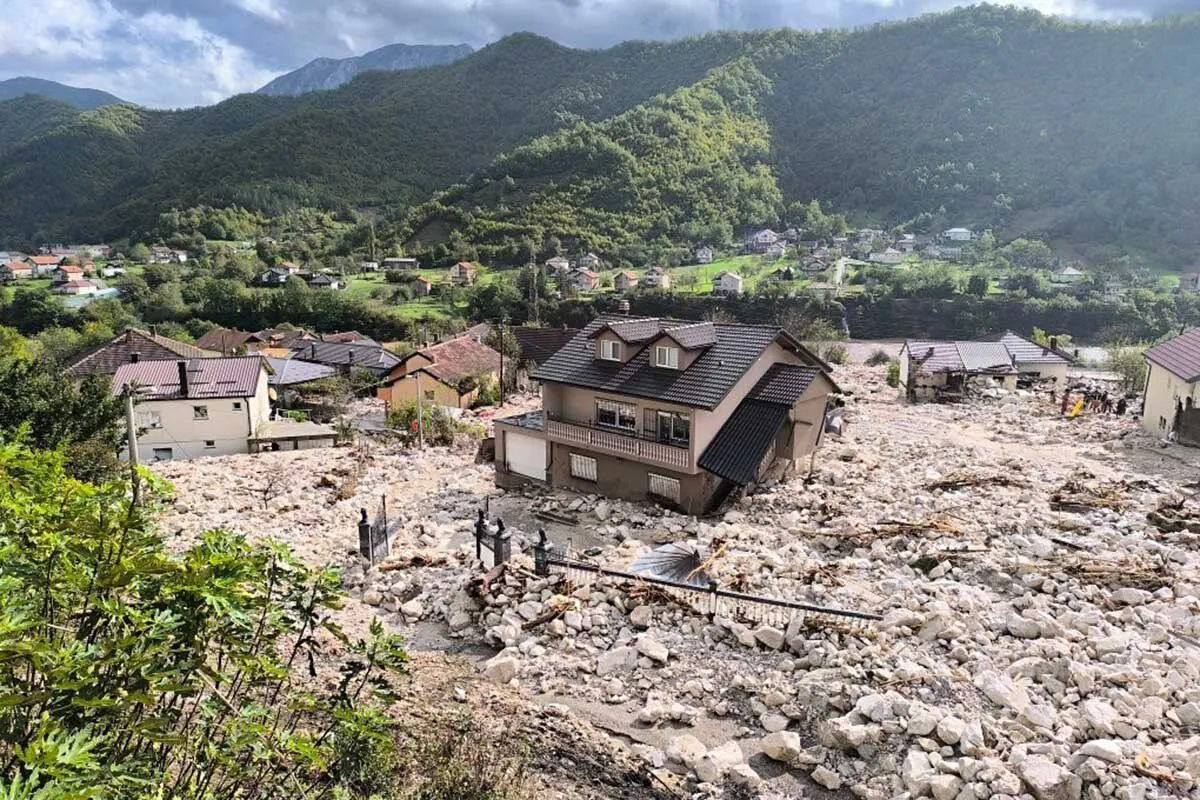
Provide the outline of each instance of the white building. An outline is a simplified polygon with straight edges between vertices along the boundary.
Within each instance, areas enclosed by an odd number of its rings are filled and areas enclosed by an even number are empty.
[[[871,262],[892,265],[900,264],[902,260],[902,253],[894,248],[890,247],[885,250],[871,253],[869,259]]]
[[[971,229],[956,227],[947,230],[943,232],[943,238],[950,241],[963,242],[968,242],[972,240],[973,236]]]
[[[113,393],[119,395],[131,384],[138,388],[135,417],[139,430],[138,457],[145,462],[248,453],[251,440],[269,420],[270,410],[267,364],[261,356],[251,356],[178,360],[139,361],[122,365],[113,377]]]
[[[732,272],[726,271],[717,275],[713,280],[713,293],[727,295],[739,295],[743,293],[744,279],[739,274]]]
[[[714,259],[714,252],[712,248],[707,246],[702,246],[695,251],[695,262],[698,264],[710,264]]]

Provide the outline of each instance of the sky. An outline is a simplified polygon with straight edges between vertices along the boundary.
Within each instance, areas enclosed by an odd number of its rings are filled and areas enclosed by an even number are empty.
[[[669,39],[723,29],[842,27],[908,17],[965,4],[951,0],[0,0],[0,79],[26,75],[107,91],[143,106],[174,108],[214,103],[237,93],[255,90],[274,77],[320,57],[340,58],[360,54],[390,43],[484,45],[514,31],[532,31],[572,47],[605,47],[628,39]],[[1072,18],[1104,20],[1146,19],[1171,11],[1200,10],[1200,0],[1017,0],[1016,4]]]

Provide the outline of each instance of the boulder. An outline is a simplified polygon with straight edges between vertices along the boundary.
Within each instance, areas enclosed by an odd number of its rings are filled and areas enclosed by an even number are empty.
[[[400,606],[400,613],[404,615],[407,619],[416,620],[421,618],[424,613],[424,605],[420,602],[416,600],[410,600]]]
[[[938,775],[930,780],[930,791],[935,800],[954,800],[962,789],[964,785],[963,780],[954,775],[942,774],[944,775]]]
[[[1028,756],[1016,765],[1017,774],[1037,800],[1080,800],[1082,789],[1082,780],[1061,766],[1042,756]]]
[[[1036,621],[1014,614],[1010,614],[1006,621],[1006,628],[1009,634],[1017,638],[1026,639],[1035,639],[1041,637],[1041,627]]]
[[[602,677],[610,674],[631,664],[635,657],[634,652],[630,647],[620,646],[604,652],[598,656],[596,668],[596,675]]]
[[[913,749],[909,751],[902,764],[901,777],[905,787],[913,797],[922,797],[930,791],[932,780],[936,774],[926,753],[920,750]]]
[[[371,589],[363,593],[362,598],[363,602],[372,606],[379,606],[382,602],[383,597],[381,592]]]
[[[1082,745],[1076,752],[1076,756],[1097,758],[1110,763],[1121,763],[1124,759],[1124,753],[1122,743],[1116,740],[1092,740]]]
[[[740,747],[737,742],[731,741],[719,747],[710,750],[697,761],[693,767],[699,779],[703,782],[714,783],[721,779],[732,767],[744,762],[744,756]]]
[[[707,747],[692,734],[683,734],[669,742],[665,751],[668,759],[684,765],[691,769],[707,754]]]
[[[669,653],[668,649],[656,640],[644,634],[638,638],[637,645],[637,651],[642,655],[659,664],[664,664],[668,661]]]
[[[736,786],[746,789],[751,790],[757,789],[761,783],[762,779],[749,764],[742,763],[731,766],[727,774],[727,779]]]
[[[822,765],[818,765],[811,773],[811,777],[813,781],[830,790],[836,790],[840,788],[842,784],[842,777],[836,772]]]
[[[1111,736],[1115,734],[1115,727],[1121,719],[1117,711],[1107,702],[1098,698],[1090,698],[1080,703],[1080,713],[1091,729],[1101,734]]]
[[[634,608],[630,614],[629,618],[631,626],[637,629],[643,630],[651,626],[653,615],[652,608],[646,605],[642,605]]]
[[[784,633],[776,628],[769,626],[764,626],[754,630],[754,638],[758,643],[767,648],[774,650],[781,650],[785,641],[785,637]]]
[[[944,743],[948,745],[954,745],[958,743],[962,737],[966,729],[966,722],[959,718],[952,716],[947,716],[938,722],[936,730],[938,738]]]
[[[760,745],[763,752],[773,760],[785,763],[791,763],[799,757],[803,749],[799,735],[789,731],[780,731],[769,734],[761,740]]]
[[[520,664],[518,660],[510,656],[498,655],[485,662],[483,672],[485,678],[494,683],[501,685],[507,684],[518,675]]]

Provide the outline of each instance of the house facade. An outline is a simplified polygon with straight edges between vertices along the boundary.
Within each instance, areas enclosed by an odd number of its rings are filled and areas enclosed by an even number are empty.
[[[414,297],[425,297],[430,295],[432,291],[432,282],[427,277],[419,276],[410,283],[410,291]]]
[[[419,269],[419,263],[416,258],[396,257],[388,257],[383,259],[383,267],[385,271],[414,271]]]
[[[270,418],[268,367],[259,355],[229,358],[148,361],[126,364],[119,368],[113,378],[113,394],[120,395],[130,383],[140,387],[134,416],[138,429],[138,456],[144,462],[247,453],[251,451],[251,441]]]
[[[599,285],[599,275],[591,270],[583,269],[574,269],[562,277],[565,283],[576,291],[591,291],[596,289]]]
[[[19,280],[32,278],[34,274],[32,267],[27,262],[11,262],[0,265],[0,280],[7,281]]]
[[[1073,266],[1067,266],[1051,274],[1051,281],[1063,284],[1074,284],[1082,281],[1086,277],[1085,273]]]
[[[602,268],[602,261],[600,257],[594,253],[589,252],[579,256],[574,263],[574,267],[581,270],[592,271]]]
[[[545,266],[549,274],[554,275],[563,275],[571,269],[571,262],[566,258],[562,256],[556,256],[545,261]]]
[[[902,260],[902,253],[895,248],[889,247],[884,250],[870,253],[869,258],[870,262],[892,265],[900,264]]]
[[[646,273],[643,280],[646,287],[656,289],[669,290],[671,287],[671,275],[664,267],[658,266],[652,266]]]
[[[743,278],[737,273],[725,271],[719,274],[713,278],[713,293],[724,295],[739,295],[743,293],[744,282]]]
[[[780,240],[780,236],[771,229],[764,229],[754,233],[745,240],[745,251],[752,253],[765,253]]]
[[[1200,328],[1194,328],[1149,349],[1144,354],[1148,370],[1143,400],[1142,423],[1146,429],[1163,436],[1178,432],[1185,419],[1200,403]]]
[[[449,279],[452,284],[459,285],[470,285],[474,283],[476,279],[478,269],[478,265],[468,262],[459,262],[449,268]]]
[[[91,375],[113,375],[121,367],[127,364],[151,361],[209,358],[218,357],[220,353],[158,335],[152,332],[133,328],[129,328],[107,343],[91,350],[79,357],[66,368],[66,374],[73,378],[81,378]]]
[[[614,278],[614,289],[619,292],[626,292],[637,288],[640,282],[637,274],[631,271],[626,270],[618,273]]]
[[[970,389],[998,385],[1009,390],[1016,390],[1018,372],[1005,345],[998,342],[943,341],[910,340],[904,343],[898,357],[900,366],[899,387],[902,395],[912,401],[940,400],[963,396]]]
[[[454,409],[470,408],[478,398],[482,382],[491,380],[498,383],[501,361],[500,353],[469,336],[461,336],[443,343],[414,352],[395,365],[383,379],[383,384],[377,391],[377,396],[393,408],[419,402]]]
[[[1024,378],[1030,378],[1040,381],[1052,381],[1056,388],[1066,387],[1068,379],[1068,369],[1073,362],[1057,350],[1055,340],[1051,339],[1049,346],[1040,345],[1011,331],[1007,331],[995,339],[1007,350],[1019,375]]]
[[[295,274],[280,266],[276,266],[269,269],[260,275],[260,284],[271,286],[280,286],[284,285],[292,274]]]
[[[49,255],[38,255],[36,256],[30,256],[25,259],[25,263],[29,264],[34,276],[39,276],[51,273],[56,268],[61,264],[64,259],[62,257]]]
[[[509,488],[529,481],[630,500],[656,499],[691,513],[702,513],[719,505],[732,491],[756,483],[772,468],[795,467],[821,441],[829,393],[837,390],[824,364],[785,332],[769,326],[734,325],[647,318],[602,317],[591,323],[537,369],[534,377],[542,383],[543,410],[496,421],[496,483]]]
[[[970,242],[973,238],[973,232],[969,229],[961,227],[956,227],[945,230],[942,235],[944,239],[954,242]]]
[[[715,253],[712,248],[707,246],[702,246],[695,251],[695,260],[697,264],[709,264],[713,262]]]

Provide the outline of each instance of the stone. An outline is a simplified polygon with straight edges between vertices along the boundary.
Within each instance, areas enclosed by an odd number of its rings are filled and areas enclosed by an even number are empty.
[[[938,722],[936,730],[938,738],[944,743],[948,745],[954,745],[958,743],[962,737],[966,729],[966,722],[954,716],[947,716]]]
[[[754,639],[764,647],[774,650],[779,650],[783,647],[785,639],[784,632],[770,626],[764,626],[754,630]]]
[[[832,791],[840,788],[842,784],[842,777],[836,772],[822,765],[818,765],[811,773],[812,780],[822,786]]]
[[[647,635],[643,634],[637,639],[637,651],[642,655],[659,664],[664,664],[668,661],[669,653],[668,649],[656,640]]]
[[[562,618],[567,628],[573,631],[578,631],[582,629],[584,624],[582,614],[578,611],[571,610],[566,612]]]
[[[1176,713],[1182,724],[1190,728],[1200,727],[1200,702],[1189,702],[1180,706],[1176,709]]]
[[[1080,800],[1082,789],[1082,780],[1074,774],[1043,756],[1031,755],[1023,759],[1016,767],[1017,774],[1037,800]]]
[[[611,517],[612,513],[611,505],[607,502],[602,500],[595,505],[594,513],[598,520],[602,521],[606,521]]]
[[[692,768],[707,754],[707,747],[692,734],[684,734],[668,742],[665,753],[668,759]]]
[[[1114,635],[1097,639],[1093,643],[1097,656],[1100,657],[1111,654],[1121,654],[1127,652],[1132,642],[1132,635],[1125,633],[1119,633]]]
[[[844,716],[831,719],[819,728],[822,743],[830,747],[834,747],[845,750],[854,750],[872,738],[872,731],[878,731],[877,727],[855,723],[856,715],[850,714]]]
[[[400,606],[400,611],[406,618],[414,620],[420,619],[424,613],[424,605],[420,602],[416,600],[411,600]]]
[[[894,718],[895,714],[892,707],[892,701],[882,694],[869,694],[862,697],[856,702],[855,711],[862,716],[867,718],[874,722],[881,722]]]
[[[1041,637],[1041,626],[1036,621],[1014,614],[1010,614],[1006,621],[1006,628],[1009,634],[1017,638],[1026,639],[1035,639]]]
[[[461,631],[471,626],[472,622],[471,615],[464,611],[458,611],[451,614],[447,622],[450,631],[455,632]]]
[[[1111,593],[1110,597],[1112,601],[1120,605],[1132,606],[1141,605],[1150,601],[1153,596],[1150,592],[1143,590],[1130,587],[1123,587]]]
[[[714,783],[721,779],[733,766],[744,762],[744,756],[738,743],[733,740],[719,747],[710,750],[695,763],[694,768],[698,778],[703,782]]]
[[[986,671],[975,677],[975,684],[991,701],[997,705],[1019,711],[1029,705],[1029,697],[1025,689],[1021,687],[1005,676],[993,671]]]
[[[1120,715],[1110,704],[1100,698],[1090,698],[1080,703],[1080,712],[1083,718],[1093,730],[1101,734],[1111,736],[1115,734],[1116,727],[1121,721]]]
[[[906,788],[913,797],[920,797],[926,794],[931,788],[931,781],[936,776],[927,753],[914,749],[909,751],[903,762],[901,770],[901,778]]]
[[[756,790],[762,782],[761,778],[757,773],[749,764],[742,763],[734,765],[730,768],[727,774],[727,779],[736,786],[750,790]]]
[[[773,760],[785,763],[791,763],[799,757],[803,749],[799,735],[793,732],[785,731],[771,733],[760,741],[760,746],[765,755]]]
[[[634,652],[630,647],[621,646],[601,653],[597,660],[596,675],[602,677],[610,674],[629,665],[634,657]]]
[[[485,678],[494,683],[501,685],[507,684],[516,677],[519,671],[520,664],[518,660],[510,656],[498,655],[485,662],[483,673]]]
[[[629,618],[631,626],[637,629],[642,630],[647,629],[651,624],[653,616],[652,607],[645,605],[641,605],[634,608],[630,614]]]
[[[1084,744],[1077,750],[1075,755],[1097,758],[1110,763],[1121,763],[1124,759],[1123,747],[1120,741],[1112,740],[1092,740]]]
[[[964,785],[963,780],[954,775],[942,774],[944,775],[938,775],[930,780],[930,791],[935,800],[954,800],[962,789]]]
[[[773,713],[765,713],[760,718],[760,723],[765,730],[771,733],[785,730],[790,723],[790,718],[783,714]]]
[[[910,713],[908,724],[908,733],[918,736],[927,736],[935,730],[939,720],[936,714],[930,709],[926,707],[920,707]]]
[[[382,603],[383,597],[382,593],[376,590],[372,589],[363,593],[362,599],[365,604],[373,606],[378,606]]]

